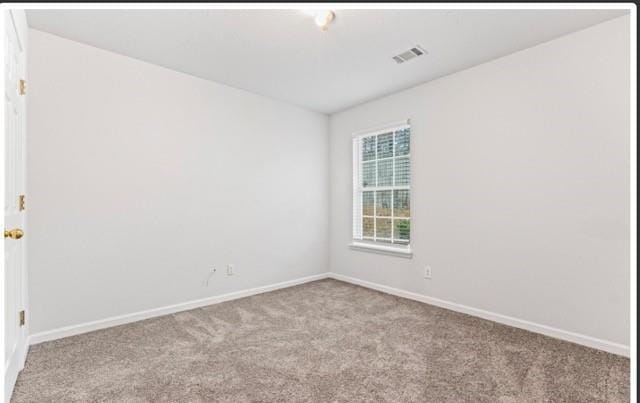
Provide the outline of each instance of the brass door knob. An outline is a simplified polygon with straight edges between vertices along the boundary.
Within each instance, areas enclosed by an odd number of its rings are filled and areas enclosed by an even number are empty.
[[[18,228],[14,228],[16,229],[9,230],[5,230],[4,233],[4,237],[7,238],[11,238],[16,240],[22,238],[24,234],[23,230]]]

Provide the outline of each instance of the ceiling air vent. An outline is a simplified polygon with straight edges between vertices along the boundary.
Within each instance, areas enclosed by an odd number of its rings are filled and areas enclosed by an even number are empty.
[[[416,46],[398,55],[394,56],[393,57],[393,61],[394,60],[399,64],[406,62],[412,59],[425,54],[427,53],[423,48],[418,45],[416,45]]]

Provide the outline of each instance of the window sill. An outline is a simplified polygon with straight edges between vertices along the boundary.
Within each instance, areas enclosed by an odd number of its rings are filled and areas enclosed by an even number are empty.
[[[377,253],[401,257],[406,258],[412,258],[413,254],[410,247],[399,247],[379,245],[372,244],[359,242],[352,242],[349,246],[350,249],[360,251]]]

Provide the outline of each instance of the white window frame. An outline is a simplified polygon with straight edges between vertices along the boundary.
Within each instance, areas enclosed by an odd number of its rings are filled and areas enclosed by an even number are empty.
[[[395,122],[375,128],[357,132],[352,134],[353,154],[353,181],[352,186],[353,190],[352,201],[353,208],[352,225],[352,242],[348,245],[351,249],[355,250],[379,253],[411,258],[412,254],[411,248],[413,229],[413,220],[411,216],[411,207],[409,217],[401,217],[409,219],[411,230],[408,244],[402,244],[392,243],[393,233],[395,229],[393,211],[393,190],[400,190],[405,189],[409,190],[410,202],[411,206],[412,190],[412,153],[413,133],[410,134],[409,151],[408,157],[410,173],[409,184],[400,186],[379,186],[363,188],[362,183],[361,161],[362,151],[362,138],[392,132],[406,128],[412,129],[409,119],[398,122]],[[363,219],[362,210],[362,195],[364,191],[375,191],[388,190],[392,191],[391,202],[391,220],[392,234],[390,239],[384,238],[387,242],[380,242],[376,240],[375,224],[377,217],[374,212],[374,239],[365,239],[362,235],[362,223]],[[387,157],[392,160],[393,177],[395,178],[395,162],[396,156]],[[376,178],[378,173],[377,164],[378,159],[376,157]],[[374,198],[374,206],[376,202]]]

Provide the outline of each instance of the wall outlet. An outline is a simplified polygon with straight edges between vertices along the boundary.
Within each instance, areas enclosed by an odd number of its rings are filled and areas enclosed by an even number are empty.
[[[432,277],[432,270],[430,266],[425,266],[424,271],[424,278],[427,279],[431,279]]]
[[[232,264],[228,264],[227,267],[227,275],[230,276],[234,274],[234,265]]]

